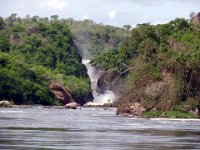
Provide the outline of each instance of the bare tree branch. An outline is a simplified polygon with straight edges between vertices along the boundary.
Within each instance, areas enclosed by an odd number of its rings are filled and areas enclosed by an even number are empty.
[[[118,80],[120,76],[132,69],[134,68],[130,67],[129,68],[122,72],[120,72],[120,73],[113,81],[111,85],[113,86],[117,80]]]

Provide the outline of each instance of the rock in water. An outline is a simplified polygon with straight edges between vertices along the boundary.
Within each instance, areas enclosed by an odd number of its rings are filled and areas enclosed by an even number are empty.
[[[117,111],[116,114],[119,115],[129,115],[138,116],[142,116],[142,115],[146,110],[142,105],[141,103],[136,102],[131,104],[123,106],[122,106],[118,108],[117,107]]]
[[[124,107],[121,106],[117,108],[117,110],[116,114],[119,115],[129,115],[130,113],[130,107],[128,106],[122,106]]]
[[[133,103],[130,107],[130,113],[133,115],[138,116],[142,116],[142,114],[147,110],[142,106],[143,105],[137,102],[135,103]]]
[[[65,104],[70,103],[74,101],[70,93],[64,86],[65,85],[63,85],[56,83],[51,83],[50,86],[50,90],[53,92],[56,97],[57,98],[59,99],[61,103],[65,105]]]
[[[78,105],[79,106],[76,102],[73,102],[66,104],[65,107],[71,109],[77,109]]]
[[[11,107],[11,103],[10,102],[6,100],[2,100],[1,102],[0,100],[0,107]]]

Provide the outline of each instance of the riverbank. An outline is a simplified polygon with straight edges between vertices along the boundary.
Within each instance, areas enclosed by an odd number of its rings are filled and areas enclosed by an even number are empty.
[[[193,118],[195,119],[200,118],[199,110],[197,108],[194,110],[180,110],[172,109],[163,111],[155,108],[150,110],[146,106],[141,103],[135,102],[137,103],[128,103],[130,104],[125,103],[117,106],[117,110],[116,113],[117,115],[126,116],[134,116],[138,117],[153,118],[186,118],[190,119]]]
[[[21,109],[26,108],[39,108],[54,109],[69,109],[64,106],[50,106],[36,105],[13,105],[10,107],[0,107],[0,109],[3,108],[23,108]],[[106,109],[113,108],[117,108],[113,106],[103,105],[86,105],[84,106],[78,106],[77,109],[86,108],[102,108]]]
[[[161,118],[170,119],[184,119],[189,120],[191,119],[200,120],[200,118],[191,113],[186,113],[178,111],[168,111],[164,112],[158,111],[157,110],[144,112],[144,113],[140,115],[136,115],[129,113],[121,113],[117,114],[117,107],[116,107],[113,105],[88,105],[84,106],[80,106],[76,108],[79,110],[81,110],[87,108],[99,108],[103,110],[116,109],[116,116],[136,118],[140,118],[155,119],[163,119]],[[1,111],[1,108],[12,109],[12,108],[15,109],[69,109],[64,106],[51,106],[33,105],[13,105],[10,107],[0,107],[0,109]]]

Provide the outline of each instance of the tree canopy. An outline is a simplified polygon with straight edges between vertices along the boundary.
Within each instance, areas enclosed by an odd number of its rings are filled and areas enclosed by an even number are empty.
[[[126,38],[126,40],[116,49],[110,49],[109,51],[98,54],[92,60],[93,65],[98,65],[103,67],[105,71],[115,72],[113,80],[118,79],[114,88],[121,87],[126,87],[121,89],[116,89],[120,94],[119,102],[124,103],[124,102],[128,103],[136,101],[140,101],[147,106],[151,109],[154,107],[162,111],[173,109],[181,109],[187,106],[190,110],[199,106],[200,102],[199,100],[200,96],[200,73],[200,38],[199,25],[191,19],[192,20],[186,20],[182,18],[178,18],[166,24],[152,25],[148,24],[140,24],[135,28],[131,30],[131,36]]]

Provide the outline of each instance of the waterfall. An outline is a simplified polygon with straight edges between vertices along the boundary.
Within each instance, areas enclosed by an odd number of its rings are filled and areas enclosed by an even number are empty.
[[[100,77],[102,73],[102,72],[98,70],[90,64],[90,60],[86,59],[83,59],[82,62],[86,67],[87,68],[87,72],[91,82],[91,86],[92,92],[94,98],[93,102],[89,102],[88,105],[102,105],[106,103],[110,103],[114,101],[115,99],[115,95],[112,90],[107,90],[102,94],[97,92],[97,82]]]

